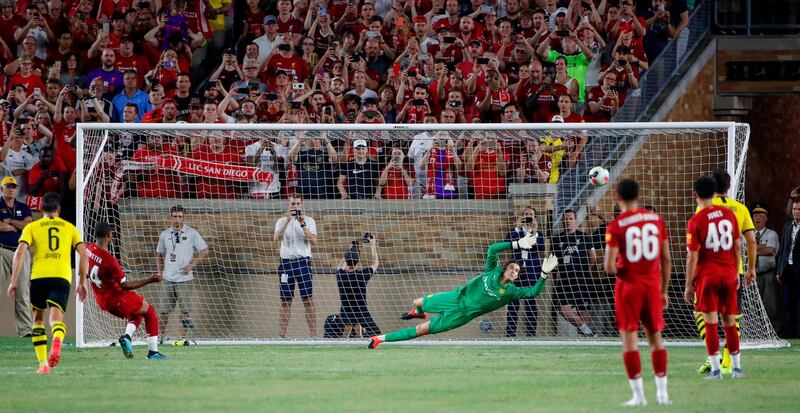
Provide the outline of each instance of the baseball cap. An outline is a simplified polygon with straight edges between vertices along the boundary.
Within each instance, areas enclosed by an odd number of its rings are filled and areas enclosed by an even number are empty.
[[[374,97],[368,97],[364,99],[363,103],[368,104],[375,104],[379,103],[379,102],[378,98]]]
[[[4,187],[8,185],[13,185],[17,186],[18,184],[17,180],[13,177],[10,176],[3,178],[2,183],[0,183],[0,186]]]
[[[344,82],[344,79],[340,77],[334,77],[331,81],[331,82],[339,80],[338,81]]]
[[[567,12],[567,8],[561,7],[562,8],[558,8],[555,13],[556,16],[563,15],[565,15],[566,17]]]
[[[177,106],[177,102],[172,98],[166,98],[162,100],[161,105],[162,107],[169,103],[171,103]]]
[[[426,23],[427,25],[427,20],[425,16],[420,14],[421,15],[418,15],[414,18],[413,23]]]
[[[0,99],[0,105],[6,105],[10,106],[11,104],[8,100],[4,99]]]
[[[263,22],[264,25],[271,24],[276,24],[277,22],[277,18],[273,15],[269,15],[264,17]]]
[[[289,76],[288,72],[287,72],[283,70],[277,70],[275,74],[276,78],[278,76],[284,75],[288,77]]]
[[[362,139],[358,139],[357,141],[356,139],[353,145],[354,148],[363,147],[361,146],[366,147],[367,145],[366,141]]]
[[[767,206],[761,203],[755,203],[752,209],[752,214],[761,213],[768,215],[769,215],[768,209]]]
[[[551,123],[564,123],[564,120],[562,116],[558,115],[554,115],[551,119]]]
[[[451,30],[451,26],[446,18],[442,18],[437,21],[434,25],[434,31],[438,32],[439,31],[444,29]]]

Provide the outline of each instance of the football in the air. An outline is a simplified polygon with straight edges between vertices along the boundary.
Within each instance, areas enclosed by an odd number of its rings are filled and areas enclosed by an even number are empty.
[[[591,184],[597,187],[603,186],[607,184],[610,180],[610,176],[608,170],[600,166],[596,166],[590,170],[589,175],[589,179]]]

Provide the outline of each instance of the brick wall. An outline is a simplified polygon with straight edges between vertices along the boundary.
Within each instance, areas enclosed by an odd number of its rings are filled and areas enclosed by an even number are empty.
[[[746,186],[746,202],[748,206],[755,202],[766,202],[777,214],[772,214],[768,226],[779,230],[784,219],[783,214],[788,194],[794,187],[800,185],[800,174],[794,168],[800,155],[800,140],[797,135],[800,130],[800,118],[797,111],[800,106],[800,94],[786,95],[763,95],[753,97],[753,108],[747,115],[739,117],[713,115],[713,98],[715,93],[714,70],[715,59],[711,58],[706,64],[665,117],[665,121],[734,121],[751,124],[751,133],[747,163]]]

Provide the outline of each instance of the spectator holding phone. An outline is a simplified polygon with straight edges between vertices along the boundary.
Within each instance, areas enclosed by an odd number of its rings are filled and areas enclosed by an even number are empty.
[[[585,101],[585,87],[586,73],[593,56],[593,52],[589,49],[585,43],[579,40],[575,32],[567,30],[557,30],[550,33],[546,40],[538,47],[537,52],[545,61],[557,63],[556,70],[563,72],[558,76],[556,81],[567,86],[578,105],[579,111],[582,112],[582,108]],[[548,50],[552,41],[560,38],[563,46],[563,54],[553,49]],[[571,82],[569,78],[573,78],[577,85],[577,93],[572,85],[565,84]],[[559,67],[559,59],[564,65],[560,71]]]
[[[419,171],[427,174],[427,182],[423,199],[451,199],[457,197],[457,169],[461,167],[462,161],[457,152],[455,143],[450,137],[449,132],[443,131],[438,131],[433,139],[432,146],[426,151],[424,155],[419,161]]]
[[[390,160],[381,174],[378,183],[375,193],[375,199],[409,199],[412,193],[413,186],[415,182],[413,172],[407,164],[405,155],[401,147],[392,147]]]
[[[28,173],[29,191],[30,195],[37,196],[42,196],[46,193],[51,192],[62,193],[67,179],[67,170],[60,158],[54,156],[54,151],[52,147],[44,147],[40,153],[39,162],[33,165]]]

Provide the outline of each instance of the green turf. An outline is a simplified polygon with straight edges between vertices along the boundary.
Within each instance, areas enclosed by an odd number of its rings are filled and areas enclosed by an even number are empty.
[[[171,359],[167,361],[145,361],[146,348],[136,347],[134,360],[125,360],[118,348],[82,349],[66,346],[60,364],[49,377],[35,375],[35,356],[29,339],[0,338],[0,411],[27,412],[110,412],[179,412],[222,411],[322,412],[500,412],[546,411],[550,412],[615,411],[630,395],[618,347],[532,347],[382,346],[373,352],[362,346],[336,347],[312,346],[207,346],[161,348]],[[695,371],[705,355],[702,347],[669,348],[669,387],[675,412],[714,412],[796,411],[800,404],[799,341],[786,349],[744,351],[742,358],[749,379],[704,383]],[[642,357],[646,394],[651,405],[641,410],[664,410],[655,404],[655,394],[648,351]]]

